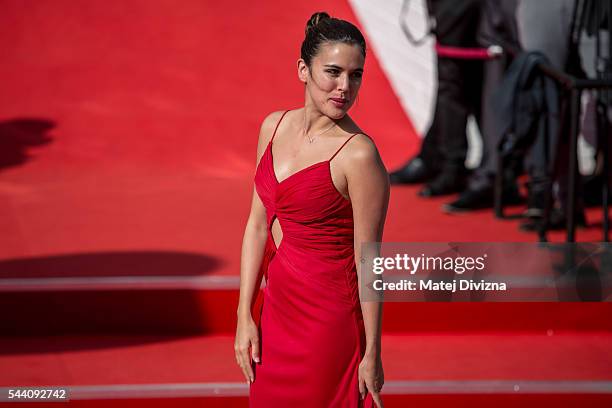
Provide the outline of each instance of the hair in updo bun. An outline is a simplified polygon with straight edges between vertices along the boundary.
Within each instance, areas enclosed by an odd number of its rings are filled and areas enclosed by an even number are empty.
[[[314,30],[322,20],[330,19],[331,18],[329,14],[325,12],[316,12],[311,16],[306,25],[305,33],[307,36],[310,30]]]
[[[357,27],[348,21],[331,17],[327,12],[316,12],[311,16],[306,25],[305,32],[305,37],[301,47],[301,57],[309,67],[313,57],[317,54],[322,43],[331,42],[339,42],[352,45],[356,44],[360,46],[363,56],[366,57],[366,45],[364,37]]]

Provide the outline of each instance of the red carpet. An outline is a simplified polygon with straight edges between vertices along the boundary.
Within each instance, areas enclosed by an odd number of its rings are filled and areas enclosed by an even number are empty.
[[[109,394],[116,406],[246,406],[246,401],[238,372],[231,351],[240,248],[252,190],[258,129],[262,118],[271,111],[301,106],[303,95],[295,71],[304,25],[311,13],[320,9],[356,21],[345,0],[298,2],[222,2],[207,0],[122,0],[75,2],[66,0],[4,1],[0,15],[0,207],[0,315],[4,337],[0,339],[0,385],[209,384],[194,395],[153,399],[145,392],[123,399],[112,389],[92,399],[74,400],[72,405],[107,406]],[[385,315],[385,352],[388,406],[549,406],[587,406],[611,400],[610,304],[392,304]],[[489,210],[463,216],[444,216],[438,207],[448,199],[424,200],[417,197],[415,187],[393,187],[384,240],[389,241],[535,241],[535,235],[519,233],[516,221],[498,221]],[[393,169],[416,151],[419,140],[379,65],[374,50],[369,50],[362,92],[351,116],[375,139],[387,167]],[[600,241],[600,215],[594,210],[587,215],[592,227],[577,232],[578,240]],[[551,381],[554,386],[525,393],[503,388],[518,380]],[[582,393],[579,382],[561,386],[558,380],[605,382],[603,389]],[[470,393],[440,387],[434,380],[469,381]],[[205,394],[224,381],[231,384],[224,397]],[[488,395],[488,385],[476,380],[500,380],[503,387]],[[554,233],[550,240],[563,241],[564,233]]]
[[[0,338],[0,361],[4,367],[11,366],[13,370],[0,373],[0,386],[30,383],[34,385],[64,384],[81,385],[187,383],[242,383],[242,374],[234,368],[233,347],[233,335],[211,335],[195,337],[155,336],[53,336],[42,338]],[[612,336],[609,332],[592,332],[588,333],[560,332],[548,336],[545,332],[508,336],[503,333],[454,334],[434,334],[428,333],[385,335],[383,353],[385,357],[385,378],[389,388],[402,386],[397,381],[437,381],[451,378],[456,381],[497,380],[521,381],[566,380],[611,380],[612,353],[608,351]]]
[[[181,337],[117,336],[62,336],[58,337],[5,339],[0,341],[1,350],[10,350],[10,355],[0,355],[1,365],[15,367],[11,372],[0,373],[0,386],[8,386],[16,384],[43,385],[71,384],[74,400],[98,398],[112,393],[117,398],[143,398],[154,396],[168,398],[184,398],[190,396],[209,397],[218,394],[228,399],[247,395],[247,387],[233,363],[232,336]],[[566,332],[553,334],[526,334],[509,336],[505,334],[435,335],[424,333],[412,335],[386,335],[383,342],[383,353],[387,362],[385,366],[386,393],[390,395],[415,394],[485,394],[490,392],[563,394],[594,387],[604,388],[612,378],[609,368],[612,362],[609,346],[611,339],[609,332],[576,333]]]

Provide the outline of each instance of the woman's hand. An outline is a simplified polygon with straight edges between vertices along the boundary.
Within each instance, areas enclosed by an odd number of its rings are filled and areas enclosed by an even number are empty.
[[[363,400],[365,397],[367,392],[370,392],[375,403],[378,408],[383,408],[382,400],[380,396],[380,392],[384,383],[384,373],[380,356],[365,355],[360,364],[358,372],[359,384],[359,391]]]
[[[254,321],[250,315],[248,318],[238,318],[236,337],[234,346],[236,361],[242,370],[249,385],[254,381],[254,375],[251,363],[251,359],[257,363],[260,363],[259,336],[258,329]]]

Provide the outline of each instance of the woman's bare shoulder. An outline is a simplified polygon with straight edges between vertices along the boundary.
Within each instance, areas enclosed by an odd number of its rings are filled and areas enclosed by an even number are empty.
[[[363,133],[359,133],[346,146],[347,150],[345,158],[344,169],[344,173],[349,184],[349,189],[354,197],[372,197],[381,192],[386,192],[388,199],[389,183],[388,171],[385,166],[375,143],[372,138]],[[359,191],[363,192],[363,194],[356,193]]]
[[[372,138],[361,131],[360,133],[355,134],[345,148],[347,150],[346,155],[350,162],[355,162],[359,163],[370,162],[380,159],[380,156],[376,145]]]
[[[272,137],[275,128],[281,119],[281,117],[285,114],[286,110],[279,111],[275,111],[268,114],[263,120],[260,127],[259,141],[260,143],[266,145]]]
[[[272,137],[276,126],[279,122],[286,111],[275,111],[268,114],[263,120],[261,124],[259,133],[258,137],[257,154],[257,159],[258,163],[265,149]]]

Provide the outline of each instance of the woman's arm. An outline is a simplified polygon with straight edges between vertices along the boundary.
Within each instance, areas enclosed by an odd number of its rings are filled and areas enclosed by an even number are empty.
[[[256,293],[260,286],[262,277],[259,273],[268,234],[266,212],[265,208],[254,187],[250,214],[245,229],[242,245],[240,272],[240,289],[239,302],[237,310],[237,330],[234,348],[237,363],[241,368],[248,383],[253,382],[254,378],[251,362],[251,357],[255,362],[259,362],[259,337],[257,327],[252,316],[251,311]],[[260,131],[257,152],[257,163],[259,163],[273,132],[273,128],[283,112],[276,112],[271,114],[263,121]]]
[[[266,220],[265,209],[255,190],[252,199],[251,211],[246,225],[242,243],[240,271],[240,291],[239,302],[237,312],[237,317],[239,321],[247,318],[251,318],[251,311],[257,290],[261,282],[261,277],[259,273],[259,269],[261,264],[268,233]]]
[[[359,139],[351,147],[347,163],[346,175],[349,193],[353,209],[355,260],[357,266],[360,294],[362,285],[361,259],[366,255],[368,259],[379,254],[362,254],[362,243],[369,242],[381,242],[388,205],[390,192],[388,174],[373,142],[365,136],[358,135]],[[366,337],[366,348],[365,355],[360,365],[360,393],[365,397],[366,388],[372,393],[374,400],[378,406],[382,406],[379,394],[384,378],[381,357],[381,342],[382,302],[367,302],[362,300],[361,305],[364,321]]]

